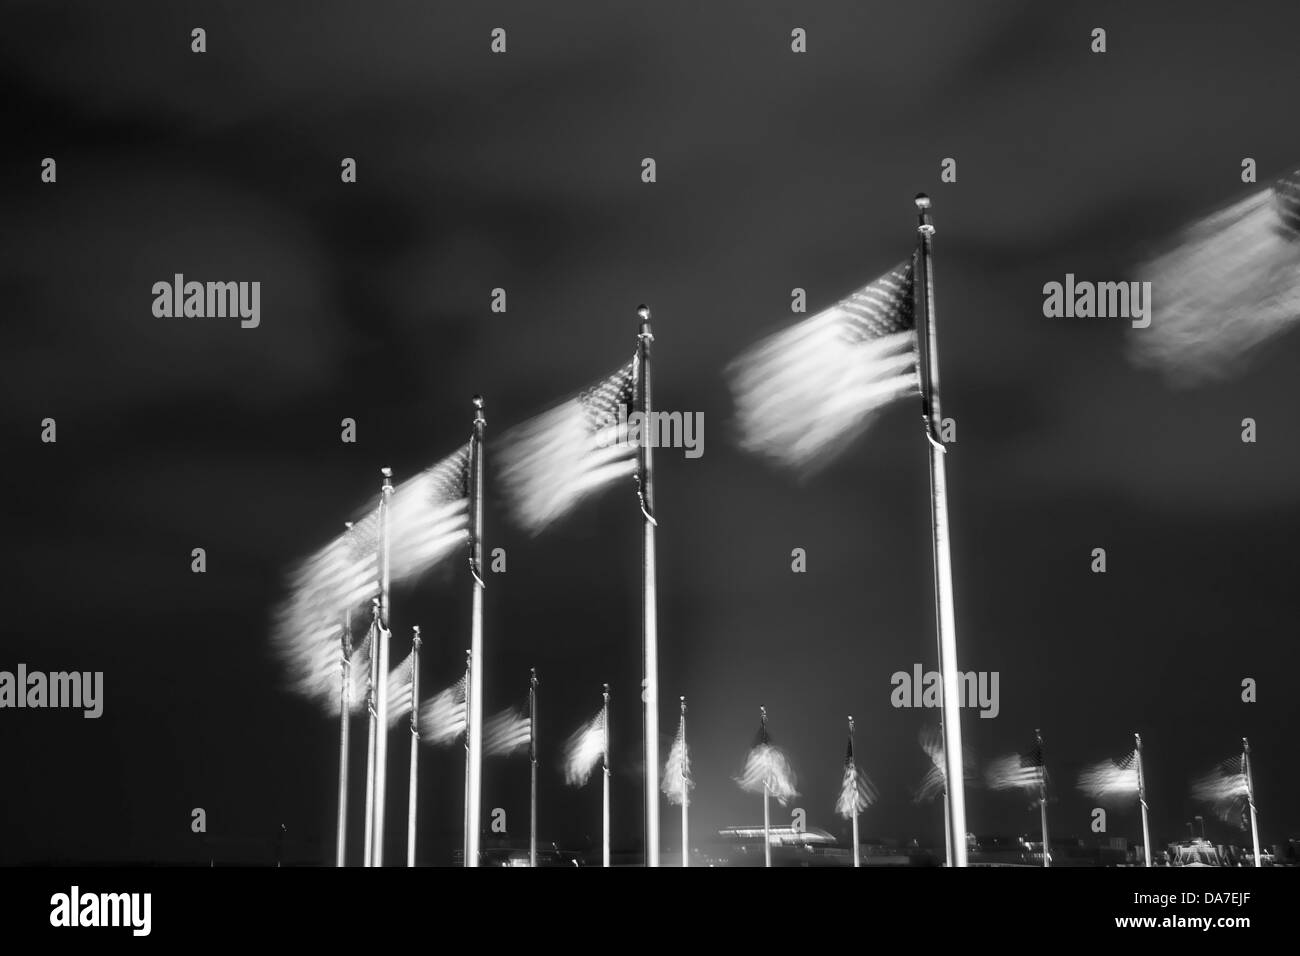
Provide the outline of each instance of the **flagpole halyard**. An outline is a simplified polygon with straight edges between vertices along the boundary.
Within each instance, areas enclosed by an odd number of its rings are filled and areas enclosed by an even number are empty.
[[[638,380],[643,421],[639,445],[638,490],[643,518],[643,719],[645,770],[645,865],[658,868],[660,859],[659,775],[658,738],[657,611],[655,534],[657,523],[654,500],[652,443],[648,438],[652,434],[651,347],[654,337],[651,330],[649,308],[643,304],[637,310],[640,321],[638,340]]]
[[[941,679],[948,827],[952,866],[966,867],[967,859],[963,752],[960,719],[960,685],[957,664],[955,603],[950,550],[948,502],[945,461],[946,449],[939,438],[942,421],[939,400],[939,365],[932,276],[932,238],[934,230],[930,214],[930,199],[922,193],[914,200],[918,211],[918,240],[914,268],[914,314],[918,337],[918,360],[924,421],[929,448],[937,629]]]

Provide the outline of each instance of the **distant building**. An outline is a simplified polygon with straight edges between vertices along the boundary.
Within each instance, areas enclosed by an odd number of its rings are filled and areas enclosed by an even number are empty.
[[[789,825],[768,827],[771,845],[776,846],[834,846],[838,841],[827,831],[818,827],[800,828]],[[719,830],[719,837],[725,841],[744,843],[756,841],[762,843],[765,831],[762,825],[756,827],[750,826],[729,827]]]

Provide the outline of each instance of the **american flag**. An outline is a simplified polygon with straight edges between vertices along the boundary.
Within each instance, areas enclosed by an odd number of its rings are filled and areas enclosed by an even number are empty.
[[[1245,829],[1249,828],[1249,790],[1244,768],[1244,756],[1239,754],[1219,764],[1214,770],[1195,781],[1192,788],[1193,800],[1210,804],[1216,816],[1225,823],[1231,823]]]
[[[924,803],[932,801],[946,793],[946,774],[943,737],[938,727],[927,727],[922,729],[919,738],[920,745],[930,761],[930,766],[914,793],[914,803]],[[963,749],[963,773],[967,787],[977,783],[977,765],[974,751],[966,745]]]
[[[744,791],[756,793],[770,792],[784,807],[791,799],[798,796],[796,776],[786,754],[772,743],[764,720],[761,725],[755,744],[748,753],[743,771],[736,781]]]
[[[298,693],[336,708],[342,645],[344,616],[350,610],[356,617],[380,592],[380,519],[378,507],[368,507],[351,527],[304,561],[289,576],[289,594],[276,615],[272,640],[288,671],[290,687]],[[468,443],[449,457],[396,487],[390,500],[390,578],[393,583],[410,579],[436,565],[468,539],[468,476],[469,448]]]
[[[452,743],[466,731],[466,680],[463,676],[449,688],[427,699],[421,704],[418,723],[421,742],[431,745],[446,745]]]
[[[685,715],[679,719],[679,726],[665,765],[661,788],[670,803],[676,805],[689,804],[689,790],[695,786],[691,776],[690,760],[685,733]]]
[[[348,700],[350,713],[358,713],[365,710],[370,682],[372,629],[367,629],[360,643],[352,645],[350,639]],[[329,716],[339,717],[341,703],[340,684],[342,649],[341,640],[334,653],[321,655],[316,663],[319,668],[319,692],[308,695],[315,698]],[[342,639],[343,627],[338,629],[338,637]]]
[[[344,635],[345,616],[350,608],[356,615],[379,592],[377,539],[368,536],[369,527],[351,528],[300,563],[290,576],[288,596],[278,609],[273,630],[273,644],[288,672],[290,690],[336,708],[344,640],[351,641],[351,635]],[[356,679],[370,666],[366,655],[352,654],[351,674]]]
[[[572,399],[510,430],[502,437],[502,473],[505,494],[518,523],[535,535],[562,517],[587,496],[617,480],[631,477],[637,470],[637,445],[620,432],[619,417],[626,419],[634,410],[637,361],[633,359],[609,376],[585,390]]]
[[[486,720],[484,726],[484,753],[488,756],[507,756],[529,745],[531,738],[531,718],[516,707],[509,707]]]
[[[1300,318],[1300,172],[1299,168],[1284,175],[1275,183],[1192,224],[1178,235],[1164,251],[1137,269],[1137,278],[1150,282],[1153,293],[1149,327],[1135,327],[1129,331],[1130,356],[1137,364],[1158,368],[1177,385],[1195,385],[1226,378],[1239,373],[1264,344],[1293,327]]]
[[[391,730],[401,719],[411,713],[414,703],[412,696],[414,688],[413,671],[415,655],[413,650],[390,673],[388,679],[388,723]]]
[[[1039,791],[1045,785],[1046,773],[1041,747],[1036,741],[1029,750],[1023,753],[1007,755],[990,761],[985,771],[985,780],[990,790],[1011,790],[1015,789]]]
[[[729,369],[742,447],[793,469],[808,472],[826,464],[869,424],[874,414],[893,400],[918,391],[917,353],[913,298],[912,267],[909,261],[900,265],[821,312],[758,343],[735,360]]]
[[[391,529],[390,574],[393,582],[399,582],[416,576],[433,566],[468,540],[469,475],[470,447],[467,443],[446,459],[397,486],[391,499]]]
[[[595,716],[569,737],[564,746],[564,764],[566,783],[575,786],[582,786],[587,783],[595,767],[606,756],[605,747],[607,714],[606,707],[602,706]]]
[[[857,767],[853,750],[852,738],[850,738],[847,747],[845,763],[840,792],[836,806],[837,813],[844,819],[850,819],[856,814],[868,809],[878,798],[878,792],[874,785],[864,772]]]
[[[1078,789],[1089,796],[1099,799],[1109,799],[1139,795],[1139,788],[1137,754],[1136,749],[1119,760],[1106,760],[1087,768],[1081,772],[1078,783]]]

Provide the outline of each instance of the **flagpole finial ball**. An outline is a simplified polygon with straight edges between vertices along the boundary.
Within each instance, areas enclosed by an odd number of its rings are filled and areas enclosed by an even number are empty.
[[[392,478],[392,469],[389,467],[382,467],[381,470],[381,475],[385,478]]]
[[[645,305],[643,304],[638,306],[637,310],[637,314],[640,319],[644,321],[650,319],[650,309]]]
[[[481,395],[475,394],[472,399],[473,406],[477,409],[481,410],[484,406],[484,400]]]
[[[928,209],[931,204],[930,198],[924,193],[918,193],[915,198],[915,203],[918,209]]]

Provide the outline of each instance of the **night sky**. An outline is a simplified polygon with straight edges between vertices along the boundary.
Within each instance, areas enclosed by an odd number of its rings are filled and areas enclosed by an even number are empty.
[[[734,784],[766,704],[775,741],[790,751],[810,825],[846,832],[835,813],[847,713],[858,718],[857,755],[883,796],[862,818],[862,835],[940,843],[943,811],[909,798],[928,765],[916,736],[938,713],[890,707],[891,673],[936,665],[926,451],[917,405],[897,404],[831,468],[802,484],[736,449],[723,367],[751,342],[790,322],[790,289],[803,287],[815,312],[912,254],[915,192],[932,194],[944,412],[958,423],[948,462],[961,669],[1000,672],[1000,716],[964,715],[964,735],[982,761],[1026,746],[1040,726],[1057,789],[1053,834],[1086,836],[1091,803],[1071,787],[1079,768],[1145,741],[1153,836],[1177,840],[1195,812],[1188,784],[1251,738],[1264,844],[1298,833],[1293,544],[1300,530],[1300,335],[1284,336],[1231,382],[1184,391],[1127,362],[1125,320],[1043,318],[1042,285],[1065,276],[1118,280],[1180,226],[1241,195],[1240,160],[1255,157],[1263,184],[1295,164],[1295,5],[1143,4],[352,3],[12,5],[0,41],[5,138],[0,149],[3,483],[9,507],[0,669],[105,671],[104,713],[0,710],[0,861],[269,861],[282,822],[296,861],[333,862],[337,724],[287,691],[268,636],[286,572],[377,493],[381,465],[406,478],[468,440],[473,393],[486,395],[489,478],[503,432],[631,358],[640,302],[654,309],[657,406],[705,413],[704,455],[657,454],[662,730],[672,733],[678,694],[688,695],[696,782],[693,831],[761,822],[761,802]],[[524,699],[530,665],[541,673],[542,837],[577,849],[600,837],[599,788],[565,789],[558,763],[561,740],[598,707],[601,681],[612,684],[615,850],[640,848],[640,517],[631,487],[615,487],[536,539],[512,526],[497,496],[488,503],[486,547],[508,552],[486,590],[486,712]],[[459,676],[469,632],[469,584],[459,559],[394,594],[394,661],[416,623],[424,632],[423,687],[438,690]],[[151,285],[178,272],[197,280],[260,280],[262,321],[154,318]],[[463,751],[423,750],[420,860],[447,864],[460,841]],[[527,760],[488,761],[484,817],[502,806],[512,836],[527,841]],[[1038,818],[1021,796],[968,791],[968,829],[979,834],[1034,832]],[[405,846],[406,736],[392,735],[388,858]],[[363,734],[353,748],[353,861],[360,859]],[[1132,807],[1112,814],[1109,834],[1141,839]],[[193,807],[207,810],[207,840],[189,829]],[[1242,678],[1259,680],[1259,703],[1241,703]],[[357,419],[359,442],[339,441],[341,418]],[[1241,841],[1241,833],[1208,818],[1211,837]],[[664,810],[664,847],[678,841],[676,815]],[[358,160],[358,183],[340,183],[342,158]],[[57,419],[57,445],[39,441],[42,418]],[[44,156],[58,160],[57,184],[39,181]],[[808,53],[790,52],[792,28],[808,30]],[[492,288],[507,289],[508,313],[489,311]],[[1093,547],[1107,549],[1108,573],[1090,573]],[[488,51],[496,26],[507,29],[508,54]],[[194,26],[206,28],[208,53],[189,52]],[[957,159],[958,182],[940,183],[942,158]],[[208,572],[190,573],[192,548],[206,548]],[[1089,52],[1096,26],[1108,30],[1108,53]],[[808,573],[791,573],[793,547],[807,549]],[[1246,416],[1258,420],[1258,443],[1239,440]],[[645,156],[656,158],[658,183],[640,182]]]

